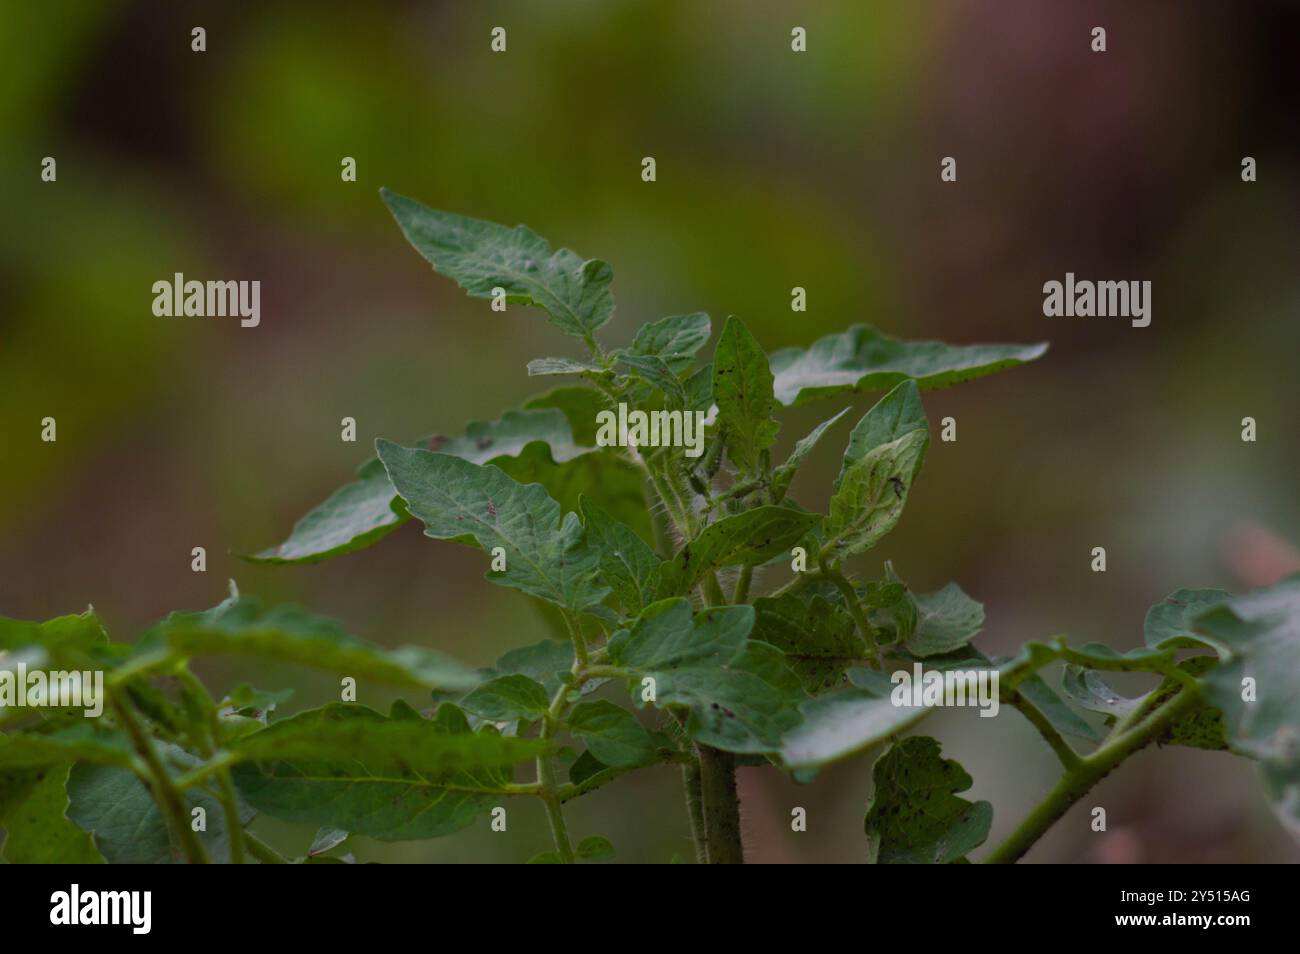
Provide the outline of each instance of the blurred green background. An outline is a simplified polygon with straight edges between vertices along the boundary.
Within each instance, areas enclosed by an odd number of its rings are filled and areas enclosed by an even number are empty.
[[[310,568],[252,567],[229,555],[279,543],[297,517],[350,477],[375,437],[457,432],[545,388],[525,375],[526,360],[571,347],[537,312],[467,299],[408,248],[376,195],[383,184],[442,209],[517,224],[614,266],[618,313],[603,339],[618,345],[644,320],[696,310],[739,315],[774,350],[865,320],[894,335],[964,342],[1051,340],[1051,352],[1033,366],[926,397],[931,419],[956,416],[959,441],[935,444],[900,528],[858,566],[874,574],[885,557],[920,591],[954,580],[987,606],[982,648],[995,653],[1050,634],[1136,646],[1146,607],[1183,584],[1245,589],[1295,569],[1300,260],[1296,40],[1300,11],[1293,3],[757,2],[192,3],[8,2],[0,19],[0,614],[36,619],[94,606],[119,639],[167,613],[218,603],[232,575],[246,594],[305,603],[379,643],[427,643],[479,665],[545,632],[523,599],[482,581],[483,563],[408,526],[374,549]],[[1297,861],[1300,853],[1265,807],[1251,765],[1225,754],[1173,749],[1143,754],[1096,790],[1030,856],[1031,861]],[[741,770],[746,840],[753,861],[861,861],[870,766],[858,761],[799,788],[772,771]],[[1009,830],[1055,778],[1054,758],[1018,715],[990,722],[960,710],[927,723],[997,809],[991,842]],[[605,834],[627,861],[691,856],[676,772],[664,767],[605,788],[568,809],[574,835]],[[539,806],[517,804],[506,836],[477,827],[445,841],[348,844],[363,861],[519,861],[549,846]],[[153,317],[151,284],[179,270],[191,277],[262,280],[262,325]],[[1154,322],[1043,318],[1041,284],[1069,270],[1083,278],[1152,280]],[[213,687],[297,685],[291,709],[337,697],[333,680],[230,663],[202,670]],[[794,485],[805,506],[824,506],[843,426]],[[787,415],[778,452],[840,406],[827,402]],[[259,830],[287,851],[302,853],[312,832],[259,821]],[[1110,832],[1089,831],[1091,804],[1107,806]],[[958,182],[939,182],[940,157],[957,157]],[[341,417],[359,421],[358,445],[339,441]],[[809,809],[808,833],[788,831],[794,805]],[[1091,547],[1107,547],[1109,572],[1089,571]],[[1107,27],[1109,52],[1089,51],[1092,26]],[[508,53],[489,51],[491,27],[508,29]],[[792,286],[808,288],[808,312],[790,312]],[[194,545],[208,548],[207,574],[189,570]],[[42,157],[57,158],[58,183],[39,181]],[[44,416],[58,418],[58,443],[39,441]],[[794,25],[808,29],[808,53],[789,50]],[[190,52],[191,27],[207,28],[207,53]],[[1258,159],[1259,182],[1240,181],[1244,155]],[[658,182],[640,181],[641,157],[657,158]],[[356,157],[358,182],[340,181],[341,157]],[[1259,442],[1241,442],[1240,420],[1257,418]]]

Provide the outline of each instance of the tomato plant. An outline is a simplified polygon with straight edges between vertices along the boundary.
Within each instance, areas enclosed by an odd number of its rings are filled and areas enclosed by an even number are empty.
[[[874,758],[874,794],[864,813],[863,857],[880,863],[965,861],[988,839],[993,806],[961,797],[972,779],[932,738],[909,733],[943,704],[1015,709],[1034,726],[1062,763],[1062,778],[985,861],[1013,862],[1105,775],[1150,743],[1230,750],[1259,761],[1268,792],[1294,826],[1300,779],[1300,576],[1237,598],[1219,590],[1180,590],[1150,609],[1143,647],[1127,651],[1057,639],[1029,643],[1013,658],[990,658],[972,644],[984,621],[984,608],[953,583],[933,593],[914,593],[888,561],[874,578],[849,564],[884,541],[907,507],[931,440],[921,392],[994,373],[1041,357],[1046,345],[962,345],[897,340],[865,325],[769,355],[739,319],[726,320],[708,363],[698,359],[714,330],[702,312],[648,322],[625,347],[607,349],[596,336],[615,311],[610,266],[552,246],[533,232],[440,212],[386,191],[384,198],[407,238],[434,269],[495,306],[536,305],[583,353],[532,361],[528,374],[564,382],[462,436],[379,442],[354,479],[301,519],[282,543],[249,559],[281,565],[319,561],[372,546],[408,521],[485,562],[487,582],[518,591],[557,621],[564,639],[544,637],[506,653],[489,669],[469,668],[428,647],[379,648],[296,606],[267,607],[238,593],[209,611],[173,614],[129,643],[111,641],[92,612],[35,623],[0,619],[0,688],[11,693],[0,713],[0,817],[9,861],[288,861],[246,829],[256,813],[320,828],[299,860],[318,860],[353,833],[389,841],[444,837],[500,813],[513,798],[540,799],[555,843],[532,860],[563,863],[612,857],[607,838],[571,836],[564,805],[631,772],[661,764],[678,766],[699,862],[743,861],[736,766],[763,766],[807,783],[837,761]],[[285,695],[243,685],[213,693],[190,672],[190,660],[211,653],[320,668],[358,683],[399,687],[416,695],[384,712],[347,700],[275,719]],[[886,392],[849,431],[825,515],[800,506],[789,493],[800,466],[827,443],[849,408],[838,410],[774,460],[781,409],[867,391]],[[71,674],[102,674],[102,715],[91,720],[66,692]],[[1105,681],[1112,671],[1148,673],[1151,690],[1127,699]],[[30,710],[12,700],[33,688],[30,673],[51,674]],[[1059,692],[1040,673],[1058,661],[1065,666]]]

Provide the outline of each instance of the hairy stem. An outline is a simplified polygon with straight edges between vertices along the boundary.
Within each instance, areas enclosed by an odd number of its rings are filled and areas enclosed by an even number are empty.
[[[1014,863],[1024,856],[1039,838],[1077,802],[1125,759],[1148,744],[1171,723],[1195,706],[1199,700],[1199,691],[1189,687],[1184,689],[1142,722],[1078,761],[1011,835],[985,859],[985,863],[1001,864]]]
[[[561,610],[562,614],[573,644],[575,653],[575,664],[579,667],[585,667],[588,663],[588,650],[585,638],[581,631],[581,624],[575,619],[573,614],[566,610]]]
[[[743,853],[735,772],[735,755],[703,745],[698,745],[700,764],[702,812],[704,824],[706,856],[709,864],[743,864]]]

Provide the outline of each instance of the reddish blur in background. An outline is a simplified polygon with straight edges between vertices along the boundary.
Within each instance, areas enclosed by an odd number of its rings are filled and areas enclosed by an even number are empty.
[[[931,418],[956,417],[959,441],[935,444],[901,526],[858,566],[873,573],[887,557],[918,590],[955,580],[987,607],[986,652],[1053,635],[1136,646],[1146,608],[1180,585],[1261,585],[1295,568],[1300,259],[1296,42],[1300,8],[1289,2],[823,2],[804,10],[773,2],[192,3],[10,3],[0,21],[0,614],[37,619],[94,606],[119,639],[169,612],[218,603],[232,575],[245,593],[308,604],[368,639],[431,644],[478,665],[544,632],[525,601],[481,580],[482,564],[408,526],[374,549],[310,568],[249,567],[230,555],[278,543],[298,516],[351,476],[374,437],[456,432],[541,390],[523,366],[565,345],[539,314],[519,307],[499,316],[437,276],[408,248],[376,195],[383,184],[443,209],[533,227],[554,242],[612,262],[619,310],[604,339],[617,345],[643,320],[695,310],[739,315],[774,349],[866,320],[895,335],[966,342],[1051,340],[1046,358],[1010,373],[926,396]],[[1030,861],[1296,861],[1300,854],[1264,805],[1252,765],[1226,754],[1170,749],[1143,753],[1081,804],[1030,854]],[[799,788],[772,771],[742,771],[748,853],[756,861],[861,861],[870,767],[860,760]],[[995,807],[995,842],[1054,781],[1055,760],[1021,718],[983,720],[964,710],[927,723]],[[661,768],[613,785],[570,807],[573,832],[610,836],[624,861],[691,855],[676,773]],[[151,284],[178,271],[194,277],[262,280],[262,326],[153,317]],[[395,845],[357,840],[360,860],[520,860],[548,847],[540,810],[520,805],[506,837],[479,827],[450,839]],[[1143,330],[1116,319],[1045,319],[1041,285],[1069,270],[1081,278],[1153,281],[1153,323]],[[211,684],[297,685],[293,708],[330,699],[333,680],[230,661],[201,670]],[[804,505],[822,507],[838,453],[823,447],[794,487]],[[787,416],[778,452],[834,409],[822,403]],[[312,832],[262,821],[264,835],[300,855]],[[1093,804],[1108,808],[1109,833],[1089,830]],[[338,440],[342,416],[358,420],[358,445]],[[808,288],[808,312],[791,314],[790,288]],[[508,53],[489,51],[491,27],[508,29]],[[39,442],[42,417],[58,419],[58,443]],[[809,809],[807,833],[788,830],[794,805]],[[807,28],[808,53],[790,52],[791,27]],[[958,182],[940,183],[941,157],[957,158]],[[42,157],[57,157],[57,184],[39,181]],[[190,572],[193,546],[208,548],[208,573]],[[1092,547],[1107,547],[1108,572],[1089,571]],[[640,181],[641,157],[657,158],[658,182]],[[191,27],[207,28],[207,53],[190,51]],[[358,182],[340,181],[341,157],[356,157]],[[1259,442],[1241,442],[1242,417],[1257,418]],[[1091,28],[1107,28],[1108,52],[1090,51]],[[1241,157],[1257,159],[1258,182],[1242,183]]]

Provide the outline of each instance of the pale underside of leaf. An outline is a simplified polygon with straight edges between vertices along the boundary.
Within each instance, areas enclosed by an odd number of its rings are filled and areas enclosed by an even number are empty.
[[[866,325],[857,325],[843,332],[822,337],[807,349],[787,348],[771,355],[775,397],[786,407],[848,391],[885,390],[908,378],[915,379],[922,388],[932,389],[988,375],[1038,358],[1048,349],[1045,342],[1029,345],[992,344],[950,345],[936,341],[903,341],[889,337]]]

